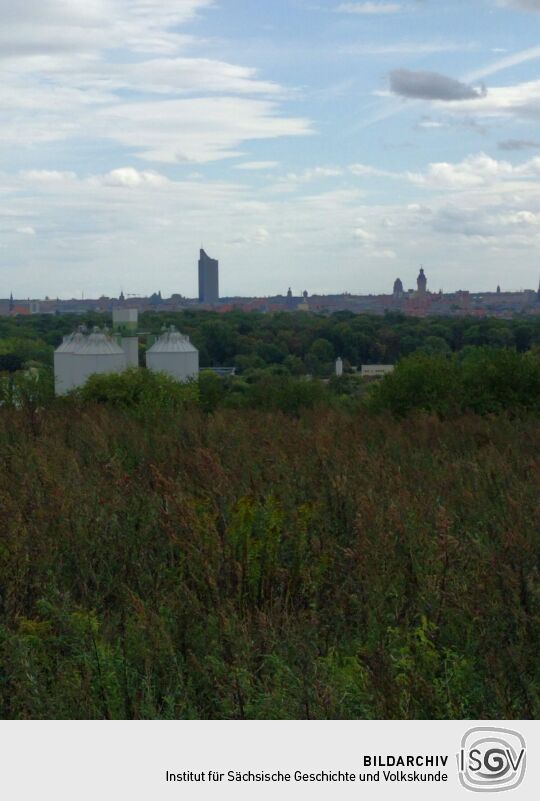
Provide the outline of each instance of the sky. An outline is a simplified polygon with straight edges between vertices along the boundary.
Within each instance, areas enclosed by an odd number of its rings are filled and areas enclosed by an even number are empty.
[[[432,291],[537,288],[540,269],[540,0],[270,0],[23,0],[0,0],[0,297],[71,297],[152,293],[196,295],[198,248],[220,260],[220,289],[222,296],[299,293],[388,293],[398,276],[409,289],[423,264]]]

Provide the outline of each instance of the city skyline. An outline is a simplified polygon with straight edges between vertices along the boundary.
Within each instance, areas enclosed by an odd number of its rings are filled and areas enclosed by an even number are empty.
[[[125,293],[122,287],[117,295],[98,292],[94,295],[81,291],[80,297],[75,295],[68,297],[61,293],[18,297],[12,291],[3,300],[4,306],[7,302],[11,310],[15,303],[40,301],[97,300],[101,299],[116,300],[128,306],[130,299],[148,299],[155,302],[167,299],[179,298],[204,305],[216,305],[222,301],[243,298],[261,299],[266,298],[293,298],[300,299],[313,295],[320,297],[338,297],[342,296],[369,297],[408,296],[420,290],[429,294],[451,294],[463,292],[473,295],[497,293],[515,294],[535,292],[540,299],[540,277],[536,290],[533,285],[518,288],[498,283],[495,288],[491,287],[445,291],[441,286],[437,290],[433,284],[427,288],[427,278],[423,265],[419,265],[419,274],[415,280],[409,272],[401,274],[407,276],[403,282],[398,274],[391,288],[387,287],[381,292],[348,291],[310,292],[306,289],[300,290],[297,285],[294,290],[289,285],[287,293],[281,288],[263,295],[251,295],[241,292],[234,295],[222,295],[219,288],[220,280],[219,260],[209,257],[204,248],[200,248],[198,261],[196,266],[198,290],[191,295],[172,292],[168,295],[160,289],[144,292]],[[418,284],[419,278],[425,282],[423,291]]]
[[[55,314],[96,312],[113,314],[113,320],[130,319],[140,311],[171,312],[194,309],[224,313],[232,311],[253,312],[303,312],[323,314],[345,311],[355,314],[370,314],[381,315],[398,312],[410,317],[498,317],[508,319],[516,316],[535,317],[540,315],[540,283],[537,290],[530,289],[513,292],[499,285],[495,288],[477,292],[462,290],[454,292],[432,291],[424,268],[420,267],[416,280],[416,287],[405,286],[399,276],[394,280],[391,291],[380,294],[358,294],[344,293],[322,294],[303,291],[301,295],[293,293],[290,286],[286,292],[265,296],[219,296],[219,260],[211,258],[202,247],[199,252],[198,271],[198,297],[192,298],[176,294],[166,298],[160,290],[149,295],[125,295],[122,291],[118,297],[101,295],[97,298],[45,299],[19,300],[10,295],[10,299],[0,299],[0,316],[14,316],[40,314]]]
[[[24,9],[1,0],[4,79],[0,92],[3,122],[0,144],[0,264],[4,297],[69,297],[151,293],[197,295],[197,278],[193,268],[194,240],[219,257],[223,296],[268,297],[293,285],[312,294],[386,294],[399,274],[407,290],[421,263],[425,265],[434,291],[492,291],[498,283],[511,290],[536,289],[540,262],[540,141],[536,133],[540,109],[540,47],[535,39],[535,26],[540,20],[540,0],[451,0],[443,6],[433,0],[355,2],[283,0],[263,6],[242,0],[173,0],[165,6],[156,0],[27,0]]]

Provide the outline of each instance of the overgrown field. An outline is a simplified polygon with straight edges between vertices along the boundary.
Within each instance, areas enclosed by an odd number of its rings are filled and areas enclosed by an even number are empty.
[[[306,410],[296,417],[270,410],[164,411],[149,423],[107,406],[76,403],[52,406],[28,418],[20,409],[0,409],[0,717],[11,718],[532,718],[540,716],[540,510],[540,424],[539,419],[465,416],[444,420],[422,414],[402,420],[330,409]]]

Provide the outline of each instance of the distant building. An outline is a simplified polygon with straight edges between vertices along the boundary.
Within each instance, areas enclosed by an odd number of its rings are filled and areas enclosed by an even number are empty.
[[[138,309],[113,308],[113,329],[125,354],[127,367],[138,367],[139,363],[139,341],[137,332],[138,324]]]
[[[287,308],[291,310],[294,309],[295,305],[295,299],[294,301],[292,290],[290,286],[289,288],[286,297],[286,302]]]
[[[9,315],[14,317],[17,316],[25,316],[30,315],[30,308],[29,304],[27,305],[15,305],[10,308]]]
[[[79,298],[33,301],[10,297],[0,298],[0,317],[10,315],[26,315],[30,313],[51,314],[66,314],[111,313],[114,309],[130,307],[141,313],[153,310],[172,312],[204,305],[220,313],[238,309],[263,313],[297,310],[325,315],[343,310],[353,314],[384,314],[398,311],[407,316],[424,318],[429,316],[450,317],[474,316],[480,318],[490,316],[509,320],[516,315],[540,315],[540,290],[501,291],[500,285],[490,291],[478,292],[457,291],[451,292],[429,292],[423,267],[417,279],[417,287],[404,290],[404,283],[397,277],[391,293],[362,295],[348,292],[328,295],[301,293],[295,295],[290,287],[286,294],[266,297],[219,297],[218,261],[210,258],[201,248],[199,264],[199,298],[188,298],[176,293],[165,299],[159,291],[148,297],[121,294],[118,300],[103,296],[97,299]]]
[[[301,302],[296,306],[297,310],[301,311],[305,311],[309,312],[310,310],[310,306],[308,300],[308,294],[307,290],[304,290],[302,297],[303,298]]]
[[[199,303],[216,305],[219,301],[219,264],[218,260],[212,259],[201,248],[198,266],[199,274]]]
[[[417,288],[418,294],[422,295],[426,293],[427,287],[427,279],[424,272],[424,268],[420,268],[420,272],[417,281]]]
[[[395,368],[394,365],[382,364],[377,364],[373,365],[361,365],[361,373],[362,377],[373,378],[382,378],[386,375],[393,372]]]

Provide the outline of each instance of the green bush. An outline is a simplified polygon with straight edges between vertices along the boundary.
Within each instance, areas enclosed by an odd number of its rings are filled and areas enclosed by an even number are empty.
[[[370,402],[371,407],[377,411],[387,410],[399,417],[404,416],[415,409],[419,409],[445,416],[456,413],[462,408],[462,385],[460,369],[456,359],[452,357],[416,353],[403,359],[398,363],[394,372],[386,376],[372,387]]]
[[[197,404],[199,395],[197,381],[181,383],[163,373],[158,373],[148,370],[135,368],[119,373],[95,374],[90,377],[84,386],[74,392],[74,396],[85,402],[98,403],[144,415],[175,411]]]
[[[511,349],[494,349],[485,347],[474,349],[466,353],[460,363],[463,389],[463,408],[472,410],[480,414],[497,413],[507,410],[540,412],[540,356],[531,352],[523,354]]]
[[[415,409],[436,413],[443,417],[461,414],[470,411],[480,414],[508,412],[515,413],[540,412],[540,357],[534,352],[520,353],[510,348],[494,348],[485,346],[465,348],[461,357],[416,353],[401,360],[395,370],[372,388],[370,399],[371,408],[377,411],[387,410],[398,416],[403,416]]]

